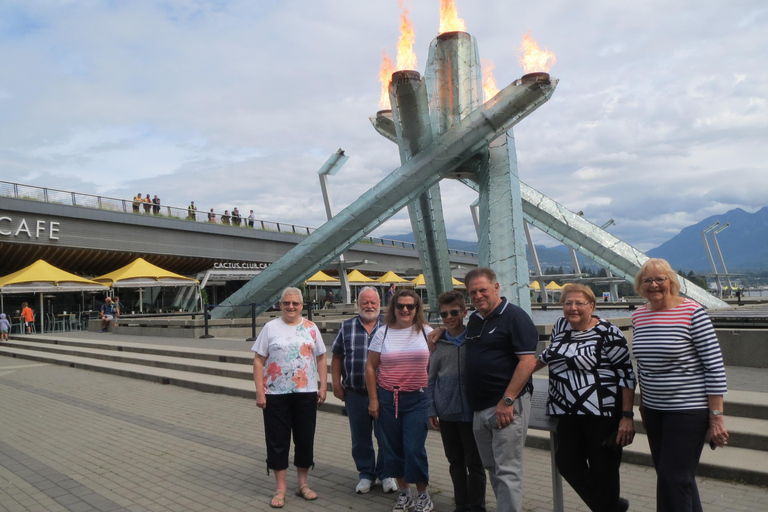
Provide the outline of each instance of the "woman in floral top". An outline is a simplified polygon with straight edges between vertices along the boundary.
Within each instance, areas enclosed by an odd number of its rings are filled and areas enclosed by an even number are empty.
[[[313,452],[317,407],[326,400],[327,368],[324,343],[316,324],[301,317],[303,302],[301,291],[297,288],[286,288],[282,293],[280,303],[281,317],[266,323],[251,349],[255,352],[254,363],[254,379],[256,387],[257,406],[263,410],[265,434],[267,447],[267,467],[275,472],[276,491],[270,504],[273,508],[280,508],[284,505],[287,486],[286,481],[291,434],[294,439],[294,464],[297,468],[298,484],[296,495],[308,500],[317,499],[317,494],[307,486],[307,476],[310,467],[314,465]]]

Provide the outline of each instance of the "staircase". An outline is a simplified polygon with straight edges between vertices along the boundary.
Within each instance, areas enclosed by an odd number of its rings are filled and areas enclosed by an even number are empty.
[[[249,398],[255,397],[252,373],[253,353],[247,350],[228,350],[118,341],[83,339],[71,333],[58,333],[51,335],[14,336],[10,341],[0,342],[0,355],[68,366],[185,387],[205,392],[218,393]],[[733,390],[728,393],[725,403],[726,425],[730,434],[729,447],[713,451],[705,447],[699,470],[701,476],[760,485],[768,484],[768,393]],[[636,437],[634,443],[624,450],[624,462],[651,466],[651,459],[646,438],[636,410]],[[549,449],[549,432],[529,429],[526,445],[534,448]],[[334,397],[329,387],[326,403],[319,408],[322,412],[342,414],[343,403]],[[130,341],[138,338],[126,337]]]

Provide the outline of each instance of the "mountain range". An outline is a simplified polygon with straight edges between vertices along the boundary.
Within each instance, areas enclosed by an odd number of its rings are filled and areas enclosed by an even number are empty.
[[[701,236],[701,231],[719,221],[718,229],[726,224],[730,225],[716,236],[729,272],[761,271],[768,269],[768,207],[764,207],[758,211],[751,214],[739,208],[734,209],[722,214],[711,216],[695,224],[682,229],[681,232],[659,246],[646,252],[649,257],[663,258],[669,261],[673,268],[698,273],[711,273],[712,269]],[[566,272],[572,271],[573,267],[568,248],[563,245],[552,247],[535,245],[542,269],[563,267]],[[478,248],[477,242],[448,239],[448,246],[453,249],[477,252]],[[710,232],[706,236],[719,272],[723,272]],[[414,239],[413,233],[398,235],[385,235],[381,237],[413,243]],[[594,270],[598,268],[596,264],[579,254],[578,259],[580,266],[588,266]],[[529,266],[533,264],[527,250]]]

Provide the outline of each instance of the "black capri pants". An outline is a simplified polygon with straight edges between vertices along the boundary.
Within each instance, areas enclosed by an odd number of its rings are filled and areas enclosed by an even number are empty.
[[[273,470],[283,470],[288,468],[291,434],[294,441],[294,466],[301,468],[309,468],[314,466],[313,456],[314,440],[317,412],[317,392],[309,393],[294,393],[275,395],[266,394],[266,406],[263,410],[264,425],[267,451],[267,468]]]

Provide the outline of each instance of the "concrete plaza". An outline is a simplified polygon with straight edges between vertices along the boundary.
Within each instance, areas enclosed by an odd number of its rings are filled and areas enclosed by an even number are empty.
[[[266,473],[262,418],[253,400],[207,393],[106,374],[0,356],[0,511],[100,511],[271,510],[268,503],[274,487],[274,478]],[[289,493],[285,510],[349,510],[390,511],[396,496],[383,494],[379,486],[366,496],[353,493],[357,478],[351,458],[347,419],[337,414],[320,413],[316,437],[316,467],[310,472],[310,484],[321,498],[309,503]],[[751,511],[768,509],[768,488],[709,479],[698,480],[706,511]],[[552,510],[550,459],[547,451],[525,448],[525,509],[531,511]],[[430,464],[431,490],[437,511],[453,511],[451,484],[439,434],[431,431],[427,443]],[[631,500],[630,510],[654,510],[655,475],[652,468],[623,464],[622,469],[623,495]],[[586,507],[566,484],[565,510],[586,511]],[[295,489],[295,473],[289,473],[289,490]],[[489,485],[489,510],[496,508]]]

